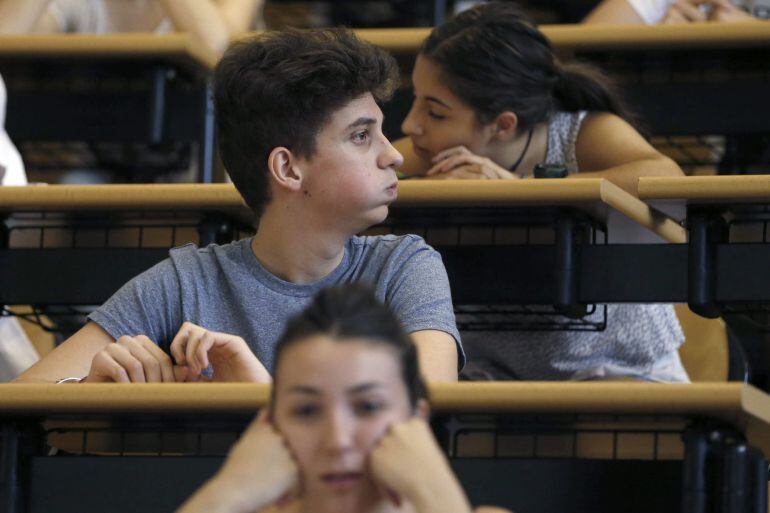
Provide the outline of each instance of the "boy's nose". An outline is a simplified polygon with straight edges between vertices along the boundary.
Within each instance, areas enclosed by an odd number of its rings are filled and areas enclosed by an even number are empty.
[[[385,144],[382,152],[379,157],[379,167],[383,169],[394,168],[398,168],[402,166],[404,161],[404,157],[391,143],[386,137],[385,140]]]

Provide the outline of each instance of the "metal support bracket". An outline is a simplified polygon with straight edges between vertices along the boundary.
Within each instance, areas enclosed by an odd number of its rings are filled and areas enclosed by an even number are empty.
[[[554,256],[554,307],[556,311],[567,317],[576,319],[584,317],[587,313],[587,305],[578,303],[578,282],[580,271],[579,259],[577,253],[579,251],[575,244],[575,219],[569,215],[561,215],[556,219],[555,233]]]
[[[690,208],[688,212],[689,238],[688,253],[688,305],[693,312],[707,318],[718,318],[722,312],[721,306],[715,301],[716,281],[716,245],[726,239],[726,224],[719,211],[713,211]]]
[[[763,454],[755,448],[748,446],[742,435],[731,428],[706,422],[692,424],[683,434],[685,450],[683,466],[682,495],[682,513],[767,513],[768,464]]]

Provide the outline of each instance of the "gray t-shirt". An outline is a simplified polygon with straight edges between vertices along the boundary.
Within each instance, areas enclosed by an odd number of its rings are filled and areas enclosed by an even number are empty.
[[[655,381],[689,381],[676,350],[685,340],[672,304],[612,304],[607,306],[606,329],[602,331],[541,331],[529,332],[517,331],[499,332],[477,331],[462,333],[469,363],[465,370],[465,377],[469,379],[511,379],[534,380],[600,379],[624,376]],[[549,121],[546,163],[551,164],[564,164],[571,174],[580,172],[574,150],[581,125],[588,113],[581,112],[556,112]],[[594,322],[602,320],[603,312],[601,308],[587,319]]]
[[[448,333],[456,339],[460,368],[464,365],[465,359],[455,321],[448,279],[440,255],[416,235],[352,237],[346,245],[343,259],[336,269],[316,283],[299,285],[282,280],[266,270],[251,251],[251,238],[224,245],[213,245],[199,249],[191,244],[172,249],[168,258],[130,281],[88,317],[115,338],[125,335],[145,334],[166,352],[184,320],[208,329],[242,336],[269,371],[273,369],[275,344],[289,318],[303,309],[320,289],[336,284],[360,282],[371,286],[377,298],[391,308],[409,333],[422,330],[439,330]]]

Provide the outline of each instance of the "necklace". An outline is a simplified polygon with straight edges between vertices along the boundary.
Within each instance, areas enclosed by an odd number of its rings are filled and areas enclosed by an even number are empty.
[[[531,142],[533,134],[533,129],[531,128],[528,132],[527,140],[523,149],[520,155],[517,160],[509,170],[514,173],[520,164],[524,158],[527,152]]]

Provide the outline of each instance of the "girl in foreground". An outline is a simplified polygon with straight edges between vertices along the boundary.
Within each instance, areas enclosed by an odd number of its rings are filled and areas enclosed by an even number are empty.
[[[679,166],[653,148],[625,119],[624,108],[604,77],[590,67],[559,62],[545,36],[510,3],[489,2],[464,12],[432,31],[419,52],[413,73],[414,102],[401,130],[410,137],[396,145],[406,159],[402,173],[447,179],[516,179],[532,177],[536,164],[563,166],[574,178],[606,178],[635,195],[639,176],[681,176]],[[575,380],[629,378],[654,381],[689,382],[677,352],[684,338],[672,305],[619,305],[609,305],[605,331],[549,332],[467,332],[462,335],[469,362],[463,373],[469,379]],[[599,312],[590,320],[601,321]]]
[[[419,375],[415,348],[391,312],[363,288],[349,286],[323,290],[306,311],[291,320],[277,347],[272,402],[247,429],[228,456],[221,470],[181,507],[178,513],[304,512],[323,513],[414,512],[469,513],[472,508],[433,437],[426,420],[428,412],[425,385]],[[498,508],[478,508],[476,512],[505,513]]]

